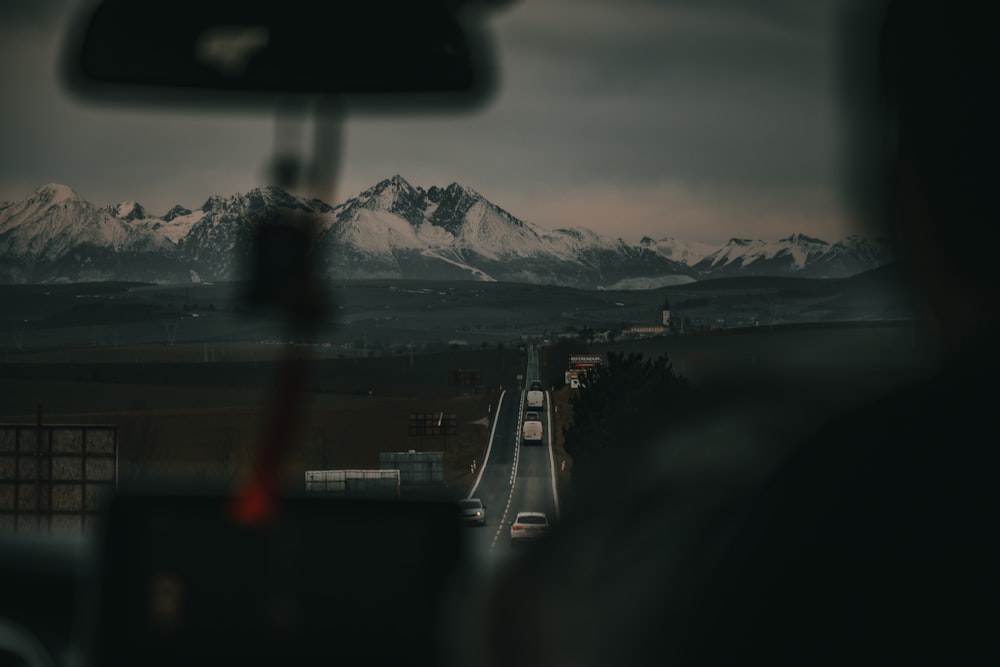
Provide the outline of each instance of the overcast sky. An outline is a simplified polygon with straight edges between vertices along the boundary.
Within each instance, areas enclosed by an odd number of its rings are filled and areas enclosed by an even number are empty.
[[[500,88],[488,106],[469,114],[415,117],[346,115],[334,204],[397,172],[416,186],[446,185],[455,181],[469,186],[518,217],[550,229],[581,226],[633,243],[643,236],[721,243],[732,237],[772,240],[799,232],[834,242],[852,233],[865,233],[840,176],[857,156],[844,148],[855,137],[843,111],[842,65],[845,48],[870,49],[863,39],[845,47],[841,17],[848,0],[762,1],[514,0],[493,11],[487,25],[498,53]],[[0,201],[17,201],[48,182],[66,183],[97,206],[135,199],[156,215],[178,203],[196,209],[212,194],[230,195],[269,183],[265,166],[275,146],[275,115],[266,111],[164,110],[87,104],[62,89],[55,72],[72,0],[6,0],[0,4]]]

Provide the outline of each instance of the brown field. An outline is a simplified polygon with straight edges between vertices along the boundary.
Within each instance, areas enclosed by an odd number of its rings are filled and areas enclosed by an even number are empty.
[[[44,424],[113,424],[119,428],[119,489],[130,491],[153,486],[187,484],[210,488],[235,487],[247,476],[275,408],[274,384],[280,365],[274,356],[256,361],[167,362],[162,354],[179,354],[178,349],[133,349],[130,354],[150,361],[128,363],[129,355],[120,350],[117,363],[80,349],[70,352],[82,361],[66,363],[58,358],[67,352],[5,365],[0,375],[4,398],[0,423],[35,423],[40,411]],[[288,491],[301,491],[306,469],[378,468],[380,451],[444,451],[445,464],[444,494],[461,494],[474,478],[470,469],[473,459],[480,463],[487,444],[489,420],[503,384],[513,385],[520,369],[518,351],[477,351],[366,359],[309,358],[308,390],[294,404],[283,476]],[[409,435],[409,414],[417,412],[442,412],[456,415],[457,432],[454,436],[416,437]],[[450,372],[460,369],[478,370],[477,385],[455,386]]]
[[[140,489],[162,482],[234,487],[246,476],[268,419],[277,361],[260,350],[220,350],[214,360],[202,350],[153,347],[119,351],[115,362],[83,350],[60,351],[0,366],[0,422],[34,424],[40,407],[43,423],[113,424],[118,426],[121,489]],[[305,469],[377,468],[380,451],[444,451],[446,472],[443,492],[461,494],[472,481],[471,462],[481,463],[489,432],[489,417],[503,386],[515,386],[524,362],[519,350],[483,350],[369,358],[311,357],[308,389],[297,405],[283,474],[289,491],[302,490]],[[933,332],[913,323],[753,331],[723,335],[670,337],[589,347],[593,351],[640,352],[649,356],[668,353],[676,371],[704,389],[727,377],[747,391],[764,378],[797,392],[809,392],[832,411],[852,402],[876,396],[933,369],[937,352]],[[568,388],[553,392],[555,458],[561,497],[569,495],[572,463],[562,446],[562,427],[571,416]],[[457,434],[446,438],[410,437],[407,417],[414,412],[443,412],[456,414]],[[450,383],[450,373],[461,368],[478,370],[477,385],[458,387]],[[202,355],[201,360],[159,355]]]
[[[498,395],[492,392],[444,399],[424,400],[377,397],[307,397],[297,412],[284,465],[286,489],[293,491],[302,490],[305,469],[379,468],[379,451],[443,451],[445,455],[445,487],[460,494],[473,478],[469,468],[474,458],[481,461],[488,434],[488,406],[495,403]],[[163,484],[188,484],[212,488],[236,486],[248,474],[270,414],[270,406],[262,404],[228,408],[194,408],[109,412],[67,413],[45,418],[45,424],[113,424],[119,428],[119,489],[130,491]],[[408,413],[438,411],[455,414],[458,427],[455,437],[409,437],[408,432]],[[25,419],[3,418],[4,423],[24,423]]]

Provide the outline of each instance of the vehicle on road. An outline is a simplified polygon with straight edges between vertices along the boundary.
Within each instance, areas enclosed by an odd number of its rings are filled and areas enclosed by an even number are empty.
[[[512,545],[532,541],[547,536],[550,530],[550,525],[546,514],[541,512],[531,511],[522,511],[517,514],[515,519],[510,524],[510,537]]]
[[[479,498],[467,498],[459,501],[459,506],[463,523],[480,526],[485,526],[486,521],[486,517],[485,513],[486,507]]]
[[[525,444],[542,444],[544,434],[542,422],[538,418],[538,413],[528,411],[525,415],[525,419],[522,430],[522,439]],[[532,415],[535,419],[531,419]]]
[[[527,394],[527,406],[530,408],[540,408],[544,407],[544,391],[540,381],[533,381],[529,387]]]

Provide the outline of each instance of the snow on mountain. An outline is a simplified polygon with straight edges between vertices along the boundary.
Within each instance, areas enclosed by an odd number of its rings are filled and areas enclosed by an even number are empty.
[[[388,255],[397,250],[420,250],[426,246],[418,237],[417,230],[407,221],[391,211],[363,207],[353,214],[338,219],[335,229],[337,241],[342,244],[349,245],[358,251],[375,255]]]
[[[733,239],[721,247],[669,238],[655,240],[647,236],[634,246],[581,227],[550,230],[515,217],[471,188],[457,183],[423,190],[395,174],[334,207],[317,199],[307,200],[272,186],[226,197],[215,194],[194,210],[178,205],[161,217],[150,214],[136,201],[126,201],[99,210],[66,185],[47,184],[21,202],[0,205],[0,281],[104,279],[189,280],[193,274],[210,281],[239,278],[240,264],[249,258],[257,224],[305,214],[318,226],[316,253],[328,276],[344,279],[377,278],[460,279],[511,281],[611,289],[650,289],[711,277],[743,275],[798,275],[810,277],[845,277],[891,262],[885,243],[852,236],[835,244],[797,234],[777,241]]]
[[[690,276],[676,275],[664,275],[666,276],[648,277],[626,278],[602,288],[611,291],[650,290],[679,285],[686,284],[697,281]]]
[[[830,247],[827,242],[799,234],[775,241],[769,241],[742,239],[732,239],[721,248],[707,255],[692,266],[707,275],[719,275],[750,274],[755,275],[776,274],[801,271],[810,263],[826,253]]]
[[[888,244],[885,240],[876,240],[866,239],[856,235],[852,235],[830,246],[827,252],[816,258],[805,268],[804,273],[811,277],[839,277],[852,275],[883,266],[890,263],[892,259]]]
[[[125,201],[113,206],[109,207],[108,211],[114,217],[127,222],[146,219],[150,215],[141,205],[134,201]]]
[[[135,252],[167,250],[171,243],[158,235],[146,232],[111,214],[108,210],[95,207],[70,188],[57,184],[49,184],[38,189],[22,201],[4,209],[0,214],[0,253],[6,256],[29,256],[35,259],[56,260],[69,250],[83,244],[118,252]]]
[[[487,200],[471,188],[452,183],[444,189],[433,187],[428,192],[428,200],[435,205],[433,211],[427,218],[426,224],[449,232],[453,238],[450,246],[462,252],[471,251],[486,259],[495,260],[529,257],[538,253],[539,245],[544,244],[543,231],[533,225],[523,222]]]
[[[424,254],[437,259],[443,262],[451,264],[462,271],[466,272],[475,279],[486,282],[498,282],[494,278],[476,267],[460,263],[460,262],[450,260],[446,257],[438,255],[432,255],[426,251]]]
[[[205,212],[200,209],[193,212],[186,209],[180,209],[186,213],[178,212],[178,207],[174,207],[168,215],[160,219],[155,219],[149,229],[157,231],[175,244],[179,243],[204,216]]]
[[[123,273],[146,279],[161,275],[172,276],[174,245],[169,239],[136,223],[143,210],[137,204],[129,207],[123,218],[118,218],[108,209],[97,208],[66,185],[48,184],[31,193],[26,199],[0,210],[0,280],[7,282],[44,282],[56,280],[70,281],[115,279]],[[116,207],[119,213],[125,207]]]
[[[258,223],[277,221],[282,215],[297,214],[327,215],[333,209],[317,200],[309,201],[291,194],[276,186],[256,188],[245,194],[236,194],[227,198],[212,196],[195,212],[175,217],[167,224],[175,231],[180,232],[186,224],[189,228],[177,242],[181,258],[187,262],[205,279],[230,279],[239,277],[242,263],[248,260],[252,249],[253,235]]]
[[[640,246],[647,248],[666,258],[683,263],[689,266],[693,266],[710,254],[718,250],[718,246],[706,243],[680,240],[669,237],[658,240],[653,239],[647,236],[640,239]]]
[[[586,229],[548,230],[517,218],[469,187],[454,183],[443,188],[434,186],[424,191],[397,175],[362,192],[334,209],[333,218],[321,237],[322,256],[327,258],[328,269],[333,276],[399,277],[440,276],[575,285],[605,284],[623,278],[629,267],[655,274],[689,272],[687,268],[651,254],[644,256],[645,267],[633,261],[641,253],[619,240],[610,240]]]

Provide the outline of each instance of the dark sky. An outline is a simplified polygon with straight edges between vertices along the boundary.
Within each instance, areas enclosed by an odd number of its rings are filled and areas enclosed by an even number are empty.
[[[498,50],[500,89],[489,105],[470,114],[346,116],[335,203],[397,172],[418,186],[445,185],[455,181],[472,187],[516,216],[547,228],[581,226],[634,243],[643,235],[720,243],[733,236],[771,240],[799,232],[833,241],[865,230],[842,175],[862,158],[849,148],[859,134],[845,110],[844,62],[853,63],[852,76],[874,64],[870,30],[880,2],[869,2],[865,12],[852,0],[766,1],[513,0],[492,11],[487,24]],[[229,195],[268,183],[265,166],[275,144],[275,115],[263,110],[158,110],[84,103],[62,89],[56,75],[57,60],[75,1],[65,0],[17,0],[0,4],[0,147],[0,200],[19,200],[47,182],[65,183],[98,206],[134,199],[159,215],[178,203],[194,209],[212,194]]]

